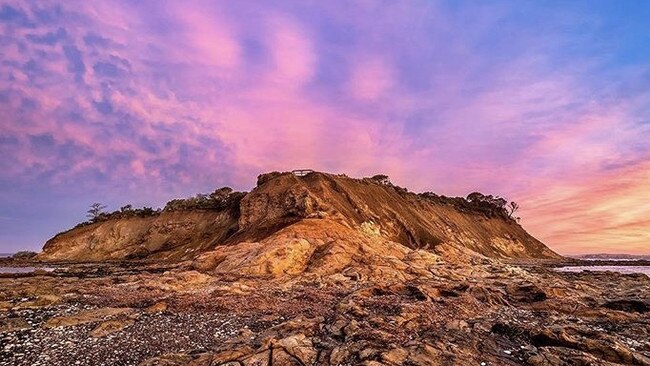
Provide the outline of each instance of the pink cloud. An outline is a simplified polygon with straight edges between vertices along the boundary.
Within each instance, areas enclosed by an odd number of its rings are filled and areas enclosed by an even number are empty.
[[[309,81],[313,76],[317,61],[317,55],[309,36],[303,26],[297,21],[286,16],[276,15],[268,19],[267,25],[269,33],[266,42],[274,63],[274,68],[267,77],[276,82],[288,86],[299,86]]]
[[[108,182],[87,180],[85,184],[132,186],[213,186],[220,182],[249,188],[256,173],[305,167],[360,176],[387,172],[395,182],[417,191],[432,190],[443,194],[464,195],[475,189],[503,195],[523,203],[523,224],[556,248],[569,252],[601,247],[598,241],[612,245],[619,236],[629,250],[643,250],[633,241],[650,242],[642,233],[648,212],[633,203],[647,193],[647,155],[637,149],[648,135],[636,110],[647,104],[648,95],[641,92],[625,98],[608,98],[595,92],[600,89],[585,82],[584,61],[556,67],[550,60],[549,45],[535,38],[535,48],[527,53],[499,54],[505,47],[497,36],[496,49],[486,52],[483,40],[506,10],[500,8],[488,18],[474,10],[462,12],[461,28],[439,4],[415,7],[406,3],[351,5],[343,12],[340,5],[326,4],[315,10],[298,6],[247,5],[206,2],[178,3],[61,3],[65,16],[59,24],[39,23],[37,29],[0,28],[16,40],[3,46],[5,63],[0,64],[0,89],[8,89],[8,102],[0,105],[2,134],[19,141],[9,149],[15,161],[4,173],[12,179],[31,179],[47,172],[50,185],[62,185],[101,172]],[[28,33],[46,34],[62,26],[67,30],[66,45],[79,49],[86,70],[80,82],[71,71],[61,44],[31,44],[23,40]],[[104,75],[93,66],[108,62],[120,67],[119,75]],[[54,146],[37,150],[30,140],[50,135]],[[83,40],[90,32],[111,41],[96,47]],[[514,34],[508,42],[527,44],[533,40]],[[646,69],[630,74],[640,79]],[[37,107],[24,108],[27,99]],[[160,187],[161,198],[169,195]]]
[[[604,172],[573,181],[557,183],[543,190],[536,189],[522,200],[526,227],[532,232],[563,253],[609,252],[647,253],[650,236],[648,229],[650,213],[650,207],[647,203],[647,197],[650,197],[650,165],[649,160],[623,168]]]
[[[217,11],[211,12],[207,12],[198,8],[190,7],[185,5],[177,4],[176,6],[172,6],[169,10],[178,17],[177,19],[182,22],[186,39],[198,50],[198,55],[192,55],[191,61],[206,64],[217,67],[230,68],[236,68],[241,62],[241,48],[236,36],[228,19],[221,17]],[[197,59],[193,57],[200,57]]]
[[[362,100],[375,100],[388,92],[395,82],[394,79],[393,71],[387,63],[373,56],[366,56],[355,63],[349,83],[350,92],[355,97]]]

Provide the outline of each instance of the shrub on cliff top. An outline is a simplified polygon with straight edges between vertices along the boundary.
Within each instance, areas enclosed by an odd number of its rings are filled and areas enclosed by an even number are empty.
[[[449,197],[442,195],[438,195],[432,192],[419,193],[419,196],[428,200],[444,204],[452,205],[457,209],[463,212],[471,212],[478,213],[490,218],[495,217],[500,217],[506,219],[519,220],[513,214],[519,209],[519,205],[514,202],[508,203],[507,199],[497,196],[489,195],[485,195],[479,192],[471,192],[466,198],[460,197]]]
[[[99,220],[102,216],[107,214],[103,211],[105,210],[107,206],[97,202],[90,205],[86,215],[89,219],[90,221],[95,222]]]
[[[168,211],[178,211],[198,209],[201,210],[221,210],[231,206],[240,200],[246,194],[241,192],[233,192],[232,188],[228,187],[222,187],[209,194],[197,194],[196,196],[184,199],[175,199],[168,202],[163,210]]]
[[[369,178],[369,179],[378,183],[386,185],[390,185],[391,183],[389,176],[382,174],[378,174]]]

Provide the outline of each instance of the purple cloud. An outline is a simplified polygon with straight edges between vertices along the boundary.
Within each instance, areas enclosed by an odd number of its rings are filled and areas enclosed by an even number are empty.
[[[650,31],[645,21],[650,9],[643,4],[632,14],[621,14],[603,4],[577,3],[522,4],[508,1],[476,4],[448,2],[317,4],[289,1],[271,4],[249,4],[222,2],[62,2],[16,1],[0,6],[0,40],[3,50],[0,72],[0,149],[4,157],[0,182],[3,210],[0,215],[27,219],[35,215],[62,216],[33,237],[18,233],[0,237],[0,245],[37,245],[50,234],[79,220],[87,202],[100,199],[114,205],[127,201],[155,206],[172,196],[187,195],[225,184],[248,190],[259,172],[305,167],[360,176],[383,172],[410,189],[462,195],[474,190],[490,191],[522,201],[525,225],[556,248],[580,252],[586,236],[559,235],[553,226],[553,210],[537,210],[538,197],[546,197],[572,213],[591,214],[579,187],[597,187],[599,179],[615,179],[617,172],[642,172],[648,160],[650,94],[649,46],[639,40]],[[613,205],[632,191],[611,189],[608,198]],[[33,209],[14,215],[21,203],[8,196],[22,197]],[[44,194],[32,197],[32,191],[52,192],[54,203],[43,206]],[[603,236],[603,245],[613,245],[614,239]],[[634,184],[643,192],[641,176]],[[624,18],[627,28],[617,27]]]

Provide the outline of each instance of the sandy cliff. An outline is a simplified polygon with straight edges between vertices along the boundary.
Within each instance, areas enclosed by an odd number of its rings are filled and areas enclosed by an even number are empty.
[[[212,212],[208,211],[178,211],[173,212],[162,212],[159,216],[141,218],[137,217],[109,220],[73,229],[58,235],[47,241],[37,259],[44,261],[64,261],[81,262],[132,259],[149,259],[178,260],[189,259],[223,241],[229,233],[236,230],[237,218],[229,211]]]
[[[500,216],[488,217],[480,213],[464,210],[443,200],[429,199],[394,186],[369,179],[354,179],[343,176],[319,173],[298,177],[290,173],[260,175],[258,186],[237,202],[236,206],[218,210],[197,210],[165,211],[154,217],[113,219],[74,229],[58,235],[48,241],[38,258],[44,261],[95,261],[137,258],[178,260],[198,257],[197,266],[205,269],[228,270],[235,267],[261,274],[297,273],[303,271],[331,271],[345,267],[346,262],[386,256],[400,260],[416,252],[451,257],[480,255],[493,258],[557,258],[557,254],[530,235],[515,221]]]

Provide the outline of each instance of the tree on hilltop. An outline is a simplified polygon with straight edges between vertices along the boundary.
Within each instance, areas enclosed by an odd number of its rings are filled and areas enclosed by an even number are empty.
[[[520,207],[519,204],[513,201],[511,202],[510,202],[507,208],[508,214],[508,216],[512,219],[519,220],[519,217],[513,217],[514,213],[518,211]]]
[[[104,213],[104,208],[105,210],[107,206],[104,205],[96,202],[96,203],[91,204],[89,210],[87,210],[87,216],[90,220],[94,222],[98,220]]]
[[[372,176],[370,179],[381,184],[388,185],[390,185],[391,184],[390,179],[387,175],[382,174],[379,174]]]

